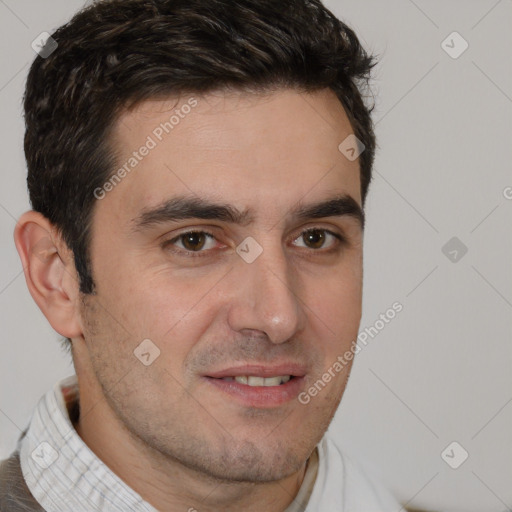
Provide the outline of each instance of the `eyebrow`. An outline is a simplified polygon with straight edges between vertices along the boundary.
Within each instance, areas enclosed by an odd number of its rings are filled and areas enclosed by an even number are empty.
[[[240,210],[231,205],[223,203],[216,203],[206,199],[197,197],[178,196],[169,199],[153,208],[142,210],[140,214],[132,220],[132,227],[135,232],[143,231],[158,224],[190,219],[215,220],[245,226],[254,222],[254,214],[250,209]],[[318,219],[328,217],[339,217],[348,216],[356,219],[364,231],[365,219],[364,211],[356,201],[348,194],[341,194],[316,203],[305,205],[300,201],[290,212],[291,217],[298,220]]]

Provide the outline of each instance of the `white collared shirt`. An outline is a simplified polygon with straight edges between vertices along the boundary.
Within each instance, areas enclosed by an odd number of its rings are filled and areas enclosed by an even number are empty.
[[[76,431],[69,417],[68,407],[77,396],[77,382],[75,375],[54,384],[54,388],[45,394],[38,403],[25,436],[20,441],[20,461],[22,472],[28,487],[35,498],[47,512],[89,512],[93,511],[116,512],[156,512],[155,508],[142,499],[140,495],[128,486],[100,460],[84,442]]]
[[[76,374],[60,381],[39,400],[28,427],[18,443],[21,469],[27,485],[34,497],[47,512],[90,512],[94,511],[109,512],[158,512],[96,456],[77,433],[69,416],[78,399],[78,388]],[[367,479],[358,467],[339,450],[332,440],[325,435],[317,447],[316,457],[312,457],[298,495],[294,501],[284,512],[300,511],[309,512],[396,512],[401,507],[383,488]],[[306,510],[300,503],[308,500]]]

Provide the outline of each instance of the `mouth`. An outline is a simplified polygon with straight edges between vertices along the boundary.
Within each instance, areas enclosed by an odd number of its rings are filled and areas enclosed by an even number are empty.
[[[230,398],[230,404],[233,404],[233,397],[237,403],[246,407],[271,408],[278,407],[294,399],[301,392],[304,385],[305,370],[302,366],[294,365],[282,365],[278,367],[254,366],[249,366],[227,369],[204,376],[205,381],[223,396]]]

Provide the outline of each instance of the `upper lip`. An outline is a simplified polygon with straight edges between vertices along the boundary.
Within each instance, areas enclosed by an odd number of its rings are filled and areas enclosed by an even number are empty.
[[[279,365],[255,364],[233,367],[228,368],[213,372],[208,372],[205,376],[214,378],[218,378],[242,376],[253,376],[266,377],[290,375],[297,377],[301,377],[305,375],[306,371],[303,365],[295,363],[284,363]]]

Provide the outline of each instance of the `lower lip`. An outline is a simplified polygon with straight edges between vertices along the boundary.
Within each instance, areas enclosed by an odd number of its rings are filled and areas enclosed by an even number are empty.
[[[203,377],[207,382],[239,401],[242,405],[252,407],[270,408],[279,406],[296,398],[300,392],[303,386],[304,377],[295,377],[283,384],[276,386],[251,386],[240,383],[234,380],[228,381],[221,379],[209,377]]]

